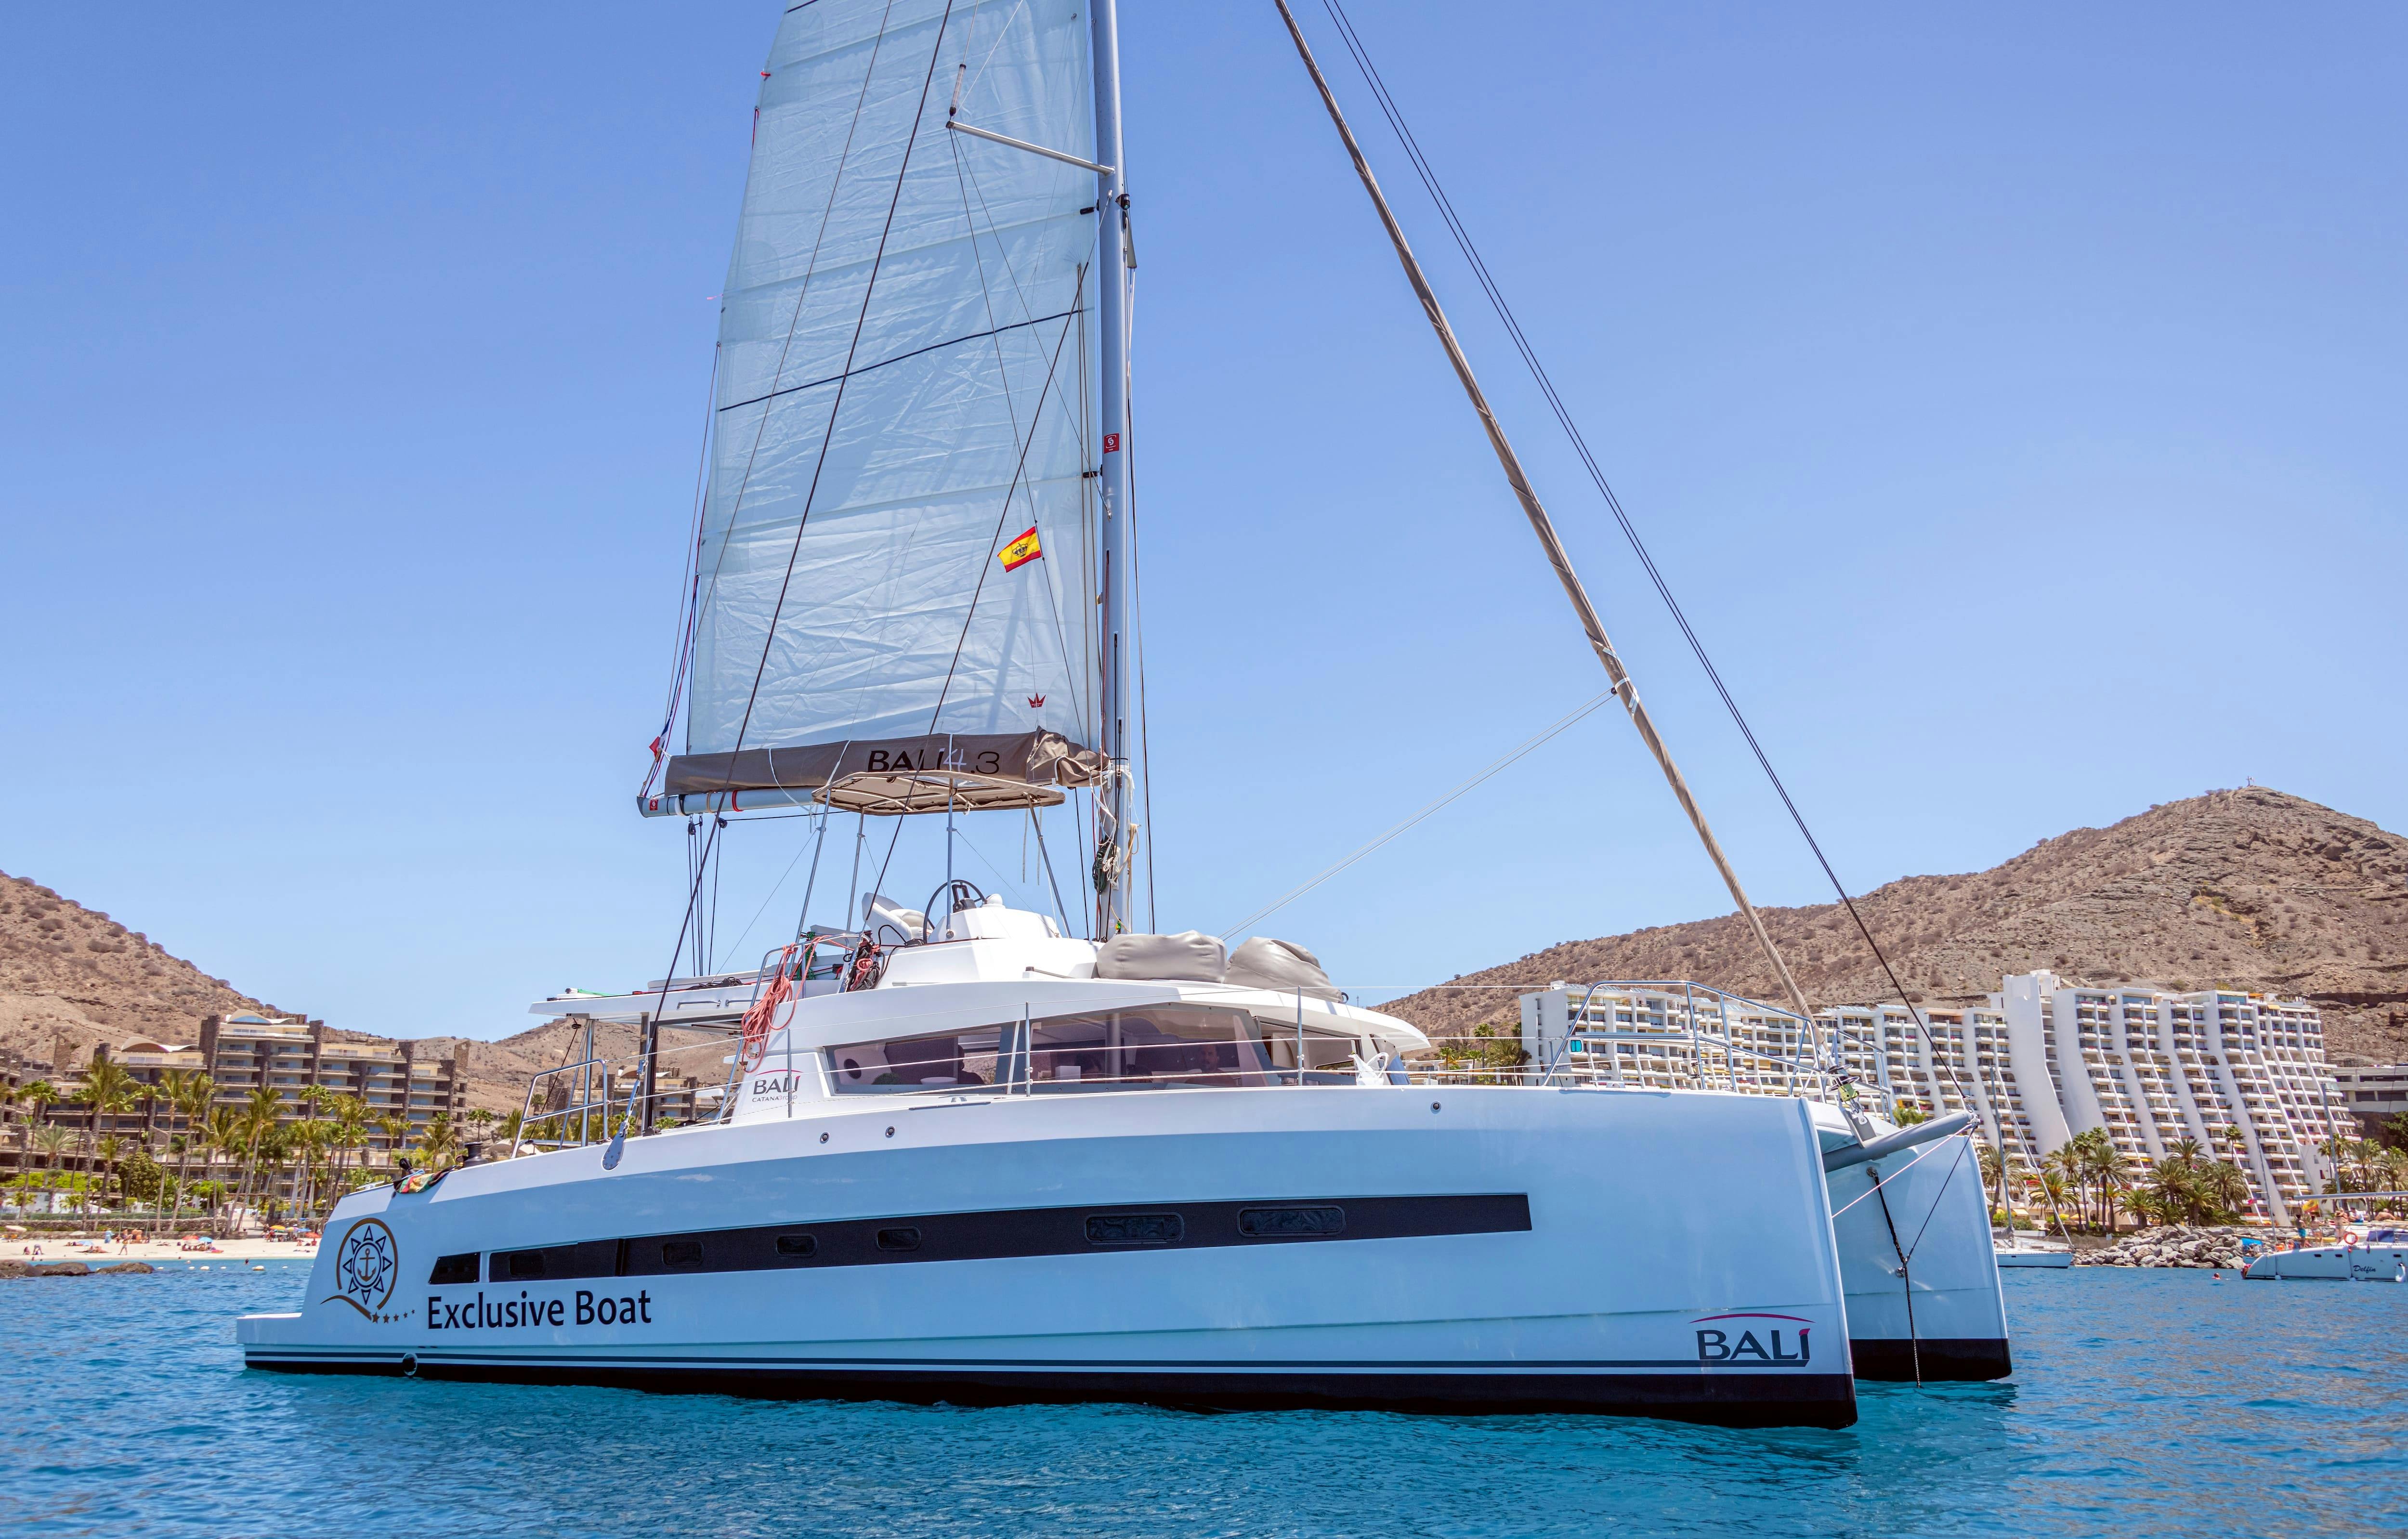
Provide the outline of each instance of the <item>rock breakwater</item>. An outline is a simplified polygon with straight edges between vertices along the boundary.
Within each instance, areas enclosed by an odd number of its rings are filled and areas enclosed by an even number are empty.
[[[2254,1232],[2237,1227],[2171,1226],[2140,1231],[2106,1247],[2075,1253],[2074,1266],[2145,1266],[2237,1270],[2244,1264],[2240,1243]]]

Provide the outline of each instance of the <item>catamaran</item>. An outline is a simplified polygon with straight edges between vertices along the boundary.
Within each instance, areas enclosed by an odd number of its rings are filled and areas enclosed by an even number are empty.
[[[1954,1127],[1899,1130],[1838,1103],[1701,1088],[1655,1092],[1572,1083],[1436,1083],[1409,1063],[1430,1044],[1413,1025],[1349,1002],[1302,947],[1136,933],[1127,353],[1131,242],[1113,0],[809,0],[785,9],[762,76],[753,151],[721,321],[709,481],[685,577],[676,685],[639,810],[689,822],[704,849],[729,819],[779,808],[855,819],[853,900],[873,819],[1025,818],[1038,839],[1054,904],[1019,908],[949,876],[919,911],[886,901],[882,869],[842,928],[807,927],[752,969],[670,974],[640,992],[543,1001],[546,1014],[634,1026],[644,1041],[630,1076],[588,1054],[531,1090],[518,1154],[353,1192],[337,1205],[301,1309],[239,1321],[245,1361],[259,1369],[977,1402],[1109,1398],[1195,1404],[1635,1412],[1736,1423],[1842,1426],[1855,1418],[1851,1335],[1895,1293],[1911,1351],[1920,1298],[1974,1300],[1939,1330],[1978,1341],[1979,1376],[2004,1370],[2005,1332],[1981,1218],[1983,1269],[1916,1289],[1892,1208],[1946,1234],[1962,1226],[1929,1147]],[[1348,134],[1344,140],[1602,663],[1776,967],[1779,956],[1679,778]],[[727,1079],[715,1116],[674,1127],[654,1119],[664,1031],[724,1027]],[[1078,910],[1063,899],[1040,815],[1065,806],[1079,824]]]

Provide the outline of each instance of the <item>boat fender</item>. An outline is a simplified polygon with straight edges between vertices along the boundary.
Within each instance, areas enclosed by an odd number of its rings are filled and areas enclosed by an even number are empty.
[[[1959,1112],[1925,1121],[1866,1143],[1836,1149],[1825,1154],[1822,1161],[1828,1174],[1961,1133],[1973,1122],[1971,1113]]]

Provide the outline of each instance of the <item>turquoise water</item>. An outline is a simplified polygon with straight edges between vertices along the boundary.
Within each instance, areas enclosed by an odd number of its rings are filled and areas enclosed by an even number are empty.
[[[2105,1269],[2006,1275],[2019,1372],[2003,1386],[1867,1386],[1859,1423],[1848,1432],[1740,1432],[1619,1418],[1422,1418],[1366,1414],[1195,1415],[1129,1407],[918,1408],[244,1374],[231,1339],[235,1314],[295,1304],[303,1272],[213,1270],[0,1284],[0,1528],[65,1534],[442,1536],[477,1534],[924,1535],[2150,1534],[2395,1532],[2408,1514],[2408,1287],[2211,1282],[2205,1273]]]

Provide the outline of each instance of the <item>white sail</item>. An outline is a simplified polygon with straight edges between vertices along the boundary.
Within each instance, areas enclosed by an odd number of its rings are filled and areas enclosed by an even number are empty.
[[[687,810],[686,796],[726,789],[810,788],[900,764],[1082,785],[1094,775],[1092,556],[1082,478],[1099,447],[1083,441],[1096,178],[1094,142],[1089,24],[1073,0],[807,0],[786,11],[766,68],[738,240],[724,292],[714,442],[695,580],[685,748],[648,811]],[[976,763],[929,742],[1008,745]],[[1050,156],[948,128],[949,120],[1055,152]],[[1006,552],[1028,530],[1039,555],[1010,561]]]

